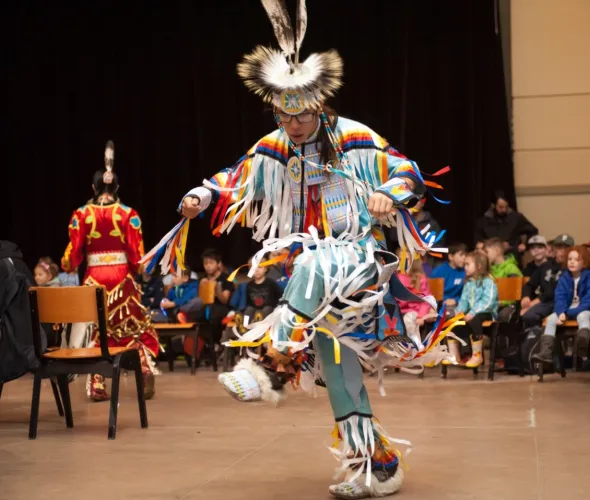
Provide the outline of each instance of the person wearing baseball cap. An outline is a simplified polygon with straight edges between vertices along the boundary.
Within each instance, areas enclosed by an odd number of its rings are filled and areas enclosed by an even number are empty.
[[[558,264],[563,268],[565,268],[567,259],[567,249],[575,245],[575,240],[571,235],[565,234],[560,234],[549,242],[553,250],[553,255]]]
[[[531,262],[524,267],[523,272],[523,276],[527,277],[531,277],[535,271],[537,269],[547,261],[549,250],[546,238],[540,235],[534,235],[527,241],[527,248],[533,258]]]
[[[545,237],[537,235],[530,238],[527,243],[528,248],[534,260],[524,270],[523,274],[531,278],[523,287],[521,303],[521,316],[524,326],[528,328],[541,325],[544,319],[552,313],[554,308],[554,295],[558,279],[561,273],[563,265],[558,263],[548,255],[549,249]]]

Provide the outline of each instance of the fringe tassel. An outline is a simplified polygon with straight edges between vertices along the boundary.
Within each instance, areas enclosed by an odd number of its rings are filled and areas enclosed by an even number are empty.
[[[184,261],[190,220],[184,217],[174,228],[161,239],[159,243],[143,256],[139,263],[145,266],[145,270],[148,274],[152,272],[159,260],[162,274],[163,276],[173,271],[178,274],[185,269]]]

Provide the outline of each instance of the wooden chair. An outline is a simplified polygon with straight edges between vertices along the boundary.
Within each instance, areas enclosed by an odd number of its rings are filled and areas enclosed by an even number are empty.
[[[518,336],[522,330],[522,323],[520,319],[520,303],[522,296],[522,290],[525,278],[520,277],[497,278],[496,282],[498,290],[498,298],[499,302],[508,301],[516,303],[515,316],[517,320],[509,323],[491,322],[484,322],[484,327],[490,327],[490,362],[488,372],[488,380],[493,381],[498,337],[501,335],[508,336]],[[521,361],[519,369],[519,375],[524,377],[524,367]],[[520,353],[520,342],[517,341],[519,359],[521,358]]]
[[[112,378],[112,384],[108,431],[108,439],[115,439],[116,435],[120,372],[122,368],[135,372],[137,394],[141,427],[146,429],[148,425],[140,358],[137,349],[123,347],[109,348],[107,336],[107,308],[105,287],[83,286],[54,288],[32,287],[29,291],[35,353],[40,363],[39,367],[34,373],[34,379],[29,432],[29,439],[36,439],[41,385],[42,378],[56,377],[64,405],[66,425],[69,428],[73,427],[73,420],[67,375],[72,374],[98,374]],[[98,327],[100,347],[95,348],[59,349],[43,353],[41,349],[40,322],[47,323],[71,323],[94,322]]]
[[[444,278],[429,278],[428,283],[431,293],[438,303],[443,302],[444,296]]]
[[[174,363],[176,354],[172,352],[170,341],[174,336],[183,335],[192,339],[191,352],[191,367],[190,372],[193,376],[196,372],[197,343],[199,332],[199,324],[194,322],[190,323],[153,323],[153,326],[156,330],[160,339],[167,338],[169,339],[168,346],[167,361],[169,365],[169,370],[174,372]]]

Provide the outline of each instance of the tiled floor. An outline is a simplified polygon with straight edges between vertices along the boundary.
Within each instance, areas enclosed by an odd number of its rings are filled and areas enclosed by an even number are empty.
[[[158,377],[156,398],[148,403],[150,429],[140,430],[131,376],[123,380],[117,440],[107,441],[108,403],[88,403],[83,396],[84,382],[78,379],[72,387],[75,429],[67,429],[57,414],[49,386],[44,382],[37,441],[27,440],[31,384],[30,377],[6,385],[0,403],[0,500],[92,500],[96,499],[189,500],[315,500],[328,499],[327,489],[336,463],[325,447],[331,443],[332,419],[325,391],[313,399],[300,392],[290,392],[288,401],[278,409],[262,403],[242,404],[230,398],[216,382],[216,375],[206,368],[193,377],[179,367],[179,371]],[[588,499],[590,465],[590,374],[569,374],[565,381],[551,374],[542,385],[530,378],[499,376],[494,383],[473,379],[470,373],[454,368],[445,382],[431,369],[422,381],[411,375],[390,373],[386,377],[387,397],[378,396],[375,379],[368,379],[375,414],[393,436],[411,440],[414,448],[407,459],[410,468],[403,490],[396,498],[407,500],[517,499],[521,500]]]

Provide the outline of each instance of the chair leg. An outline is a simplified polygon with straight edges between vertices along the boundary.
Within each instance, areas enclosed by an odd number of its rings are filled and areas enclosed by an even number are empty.
[[[167,360],[169,368],[169,371],[172,372],[174,371],[174,360],[175,362],[174,356],[175,356],[172,350],[172,344],[170,341],[167,346],[168,350],[167,356]]]
[[[441,364],[441,376],[444,380],[445,379],[447,378],[448,370],[448,366],[443,364],[442,366]]]
[[[494,323],[491,332],[490,352],[490,356],[488,372],[488,380],[493,382],[494,378],[494,373],[496,357],[497,344],[499,325],[498,323]]]
[[[563,346],[563,341],[559,343],[559,353],[560,371],[561,377],[564,378],[566,377],[565,362],[565,352]],[[574,359],[574,363],[576,363],[575,358]],[[574,355],[575,357],[575,352]]]
[[[111,397],[109,417],[108,439],[115,439],[116,435],[119,390],[120,374],[120,358],[115,358],[113,365]]]
[[[3,387],[4,383],[2,382],[0,382],[0,397],[1,399]]]
[[[67,428],[73,428],[73,416],[71,406],[71,402],[69,390],[69,385],[67,375],[59,375],[57,378],[57,384],[58,382],[60,392],[62,396],[65,412],[65,416],[66,424]]]
[[[198,333],[198,329],[197,327],[196,334],[193,338],[193,343],[191,353],[191,369],[190,371],[191,375],[195,375],[196,371],[196,360],[197,356],[198,338],[199,337]]]
[[[215,344],[213,338],[213,336],[211,336],[210,349],[210,355],[212,363],[213,371],[216,372],[218,371],[217,361],[217,357],[215,349]]]
[[[140,420],[141,428],[147,428],[148,426],[147,412],[145,398],[144,393],[144,389],[143,376],[141,366],[141,362],[138,358],[134,371],[135,371],[136,384],[138,401],[139,408]]]
[[[30,416],[29,435],[29,439],[35,439],[37,434],[37,430],[39,407],[40,396],[41,388],[41,375],[39,371],[35,371],[34,376],[32,398],[31,411]]]
[[[59,392],[58,387],[54,379],[52,378],[51,377],[50,381],[53,393],[57,408],[59,416],[63,417],[64,415],[64,409],[63,409],[61,397]]]

